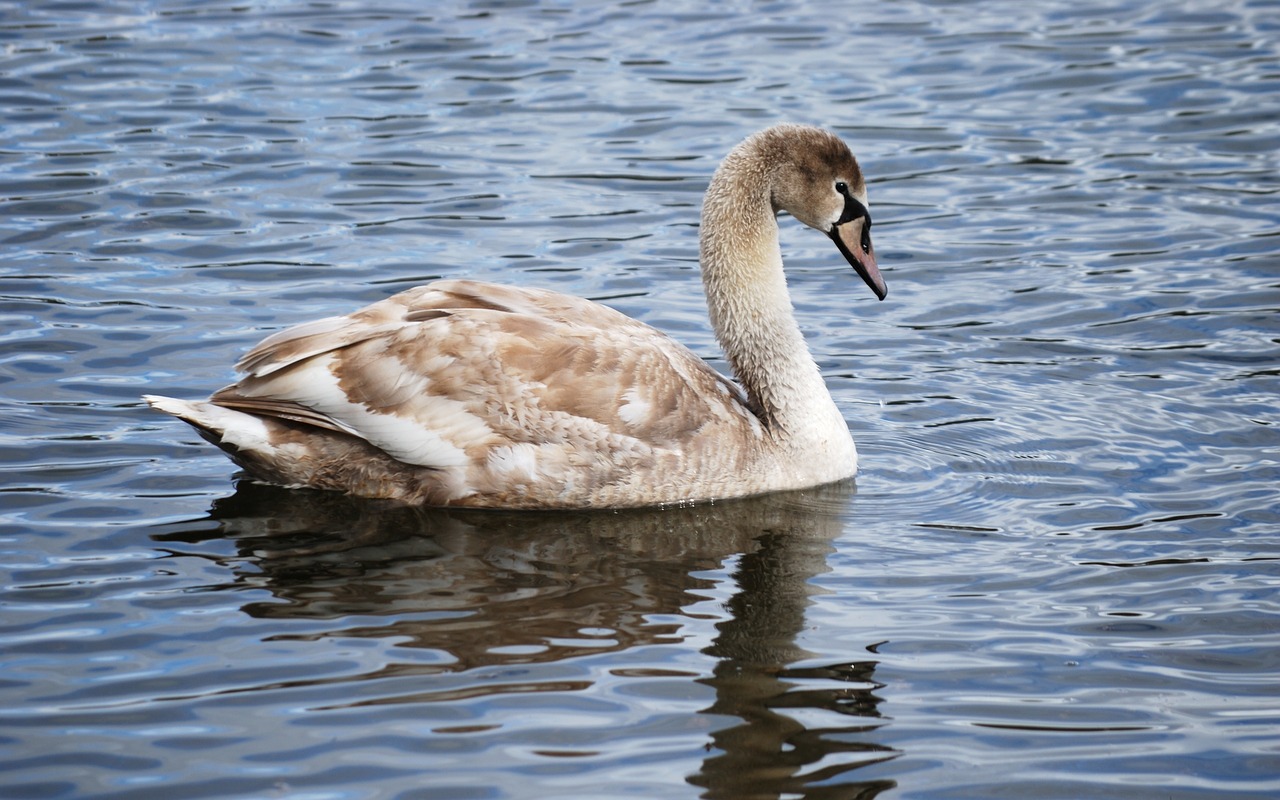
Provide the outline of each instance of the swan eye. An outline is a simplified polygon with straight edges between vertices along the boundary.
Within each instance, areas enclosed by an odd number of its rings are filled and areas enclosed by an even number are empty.
[[[835,189],[839,194],[844,195],[848,195],[848,187],[846,183],[842,181],[835,182]]]

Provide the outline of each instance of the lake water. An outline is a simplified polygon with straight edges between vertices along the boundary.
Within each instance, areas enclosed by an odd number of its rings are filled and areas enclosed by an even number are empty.
[[[1280,786],[1280,2],[906,1],[870,3],[173,1],[0,2],[0,562],[0,796],[7,798],[1151,798],[1276,798]],[[855,485],[704,507],[614,514],[481,515],[398,508],[236,483],[236,468],[183,425],[143,407],[144,391],[197,398],[232,380],[231,363],[269,330],[354,307],[437,277],[463,276],[557,289],[602,300],[673,334],[720,366],[696,274],[699,197],[720,157],[750,132],[782,120],[828,125],[850,142],[866,170],[889,299],[878,304],[825,239],[783,219],[783,244],[800,321],[860,446],[862,470]]]

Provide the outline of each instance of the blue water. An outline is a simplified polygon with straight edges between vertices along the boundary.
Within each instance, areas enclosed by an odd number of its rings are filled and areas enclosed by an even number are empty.
[[[116,2],[0,2],[0,558],[0,796],[7,798],[1083,798],[1269,798],[1280,796],[1280,10],[1277,2],[588,3]],[[398,508],[237,483],[235,467],[185,427],[142,406],[142,392],[197,398],[232,380],[231,363],[269,330],[354,307],[437,277],[463,276],[557,289],[602,300],[677,336],[720,367],[696,274],[699,197],[721,155],[750,132],[782,120],[828,125],[850,142],[866,172],[889,299],[878,304],[825,239],[783,219],[783,244],[799,318],[860,447],[862,471],[852,485],[700,508],[590,515],[481,515]]]

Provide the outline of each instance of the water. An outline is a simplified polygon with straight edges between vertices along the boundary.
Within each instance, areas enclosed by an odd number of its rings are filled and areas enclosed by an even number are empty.
[[[1280,179],[1280,5],[1274,2],[504,3],[0,3],[0,314],[0,550],[7,573],[0,608],[0,797],[147,797],[1259,798],[1280,796],[1280,411]],[[784,219],[783,239],[799,316],[863,454],[857,485],[694,509],[592,515],[476,515],[404,509],[234,483],[235,468],[183,426],[142,407],[143,391],[197,398],[231,379],[234,359],[270,329],[345,310],[441,275],[554,288],[603,300],[674,334],[719,364],[695,276],[700,193],[722,153],[751,131],[784,119],[832,126],[855,148],[867,173],[888,300],[877,304],[825,240]]]

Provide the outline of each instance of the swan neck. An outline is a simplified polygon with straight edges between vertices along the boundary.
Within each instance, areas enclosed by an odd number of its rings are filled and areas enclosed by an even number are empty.
[[[784,274],[769,171],[764,164],[739,150],[732,152],[712,178],[704,203],[700,233],[701,268],[712,327],[735,375],[749,397],[753,410],[771,427],[787,434],[839,415],[796,322]]]

